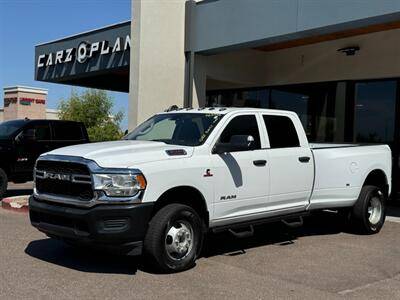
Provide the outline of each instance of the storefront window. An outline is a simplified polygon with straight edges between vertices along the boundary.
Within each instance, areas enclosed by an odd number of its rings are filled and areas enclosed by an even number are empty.
[[[393,171],[394,191],[400,184],[400,165],[396,162],[399,156],[400,146],[395,144],[395,128],[397,89],[398,80],[381,80],[377,81],[361,81],[357,82],[351,81],[315,83],[300,84],[274,87],[254,88],[235,90],[216,91],[207,93],[207,104],[211,106],[240,106],[279,109],[294,111],[298,114],[310,142],[324,142],[341,143],[346,142],[369,143],[386,143],[390,145],[396,158],[393,163],[394,167]]]
[[[396,80],[376,81],[354,83],[340,82],[315,83],[252,89],[227,90],[208,93],[207,104],[211,106],[224,106],[268,108],[293,111],[297,113],[307,134],[309,141],[314,142],[332,142],[341,143],[347,140],[355,142],[382,143],[393,143],[394,133],[395,107],[396,99]],[[347,88],[354,85],[355,92],[354,113],[346,103]],[[345,123],[348,117],[350,124]]]
[[[265,89],[233,90],[228,90],[208,92],[207,97],[207,106],[213,106],[236,107],[245,107],[268,108],[268,101],[269,93],[268,89],[264,88]]]
[[[270,108],[289,110],[296,112],[299,116],[309,140],[313,142],[332,142],[343,139],[343,134],[337,131],[339,122],[343,121],[338,117],[344,115],[344,106],[342,111],[338,110],[336,103],[345,102],[345,93],[343,93],[343,99],[335,96],[339,95],[336,90],[340,83],[332,83],[323,83],[305,84],[289,86],[285,86],[271,89]]]
[[[293,91],[289,88],[283,88],[277,89],[271,89],[270,104],[269,108],[275,109],[279,109],[293,111],[297,113],[305,129],[307,136],[311,136],[312,131],[311,126],[311,117],[309,109],[310,107],[310,96],[304,93]]]
[[[346,89],[346,82],[339,82],[337,83],[333,83],[319,84],[315,86],[310,86],[313,90],[313,101],[312,105],[313,115],[313,134],[311,138],[313,142],[344,142],[345,129]]]
[[[360,82],[355,84],[355,105],[354,128],[354,142],[383,143],[387,143],[392,144],[394,139],[395,110],[396,102],[396,81],[392,80],[388,81]]]

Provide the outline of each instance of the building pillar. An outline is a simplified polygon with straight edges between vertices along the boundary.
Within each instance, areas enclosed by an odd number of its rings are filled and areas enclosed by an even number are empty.
[[[195,55],[194,60],[193,82],[192,87],[193,91],[192,96],[193,94],[192,107],[206,107],[206,90],[207,74],[206,61],[205,57],[199,55]]]
[[[128,121],[130,130],[154,114],[173,105],[184,106],[185,76],[185,0],[166,1],[162,0],[133,0],[132,5],[131,40],[132,39],[130,69],[130,87]]]

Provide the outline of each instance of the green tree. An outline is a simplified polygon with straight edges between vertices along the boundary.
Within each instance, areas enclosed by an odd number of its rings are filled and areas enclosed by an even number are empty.
[[[79,93],[73,90],[69,99],[61,101],[59,105],[59,117],[63,120],[67,120],[78,121],[84,123],[87,129],[89,137],[91,142],[102,141],[107,141],[120,139],[123,135],[119,125],[123,118],[123,113],[112,114],[113,103],[112,98],[108,95],[106,91],[89,89]]]

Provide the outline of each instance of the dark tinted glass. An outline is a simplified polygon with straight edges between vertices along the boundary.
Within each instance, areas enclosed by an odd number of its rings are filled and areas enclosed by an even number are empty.
[[[243,90],[221,91],[212,91],[207,94],[207,98],[206,100],[207,106],[217,106],[215,107],[223,106],[230,107],[228,106],[241,107],[251,107],[264,108],[268,107],[269,90],[265,88],[260,89]]]
[[[263,117],[267,130],[271,148],[278,148],[297,147],[300,145],[297,133],[293,124],[290,118],[283,116],[274,116],[264,115]]]
[[[20,120],[15,120],[11,121],[7,121],[2,123],[0,123],[0,139],[8,139],[18,131],[25,123],[24,121]]]
[[[394,138],[396,95],[396,81],[390,81],[364,82],[356,83],[355,90],[355,113],[354,132],[355,142],[381,143],[392,143]]]
[[[260,136],[257,121],[255,115],[245,115],[241,116],[238,116],[232,119],[226,127],[222,133],[220,137],[219,142],[224,143],[229,143],[233,135],[251,135],[254,139],[254,145],[253,149],[260,149],[261,147],[260,140]]]
[[[55,122],[57,123],[53,123],[53,139],[56,140],[65,140],[69,141],[74,140],[82,140],[84,139],[82,131],[80,124],[74,123],[69,123]]]
[[[36,140],[40,141],[43,140],[49,140],[51,139],[50,128],[49,124],[39,124],[34,126],[35,136]]]

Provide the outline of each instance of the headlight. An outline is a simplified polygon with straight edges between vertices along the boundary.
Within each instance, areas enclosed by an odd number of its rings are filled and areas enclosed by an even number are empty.
[[[140,190],[144,190],[146,186],[146,182],[144,176],[141,174],[93,174],[94,189],[104,191],[107,196],[116,197],[130,197],[136,195]]]

